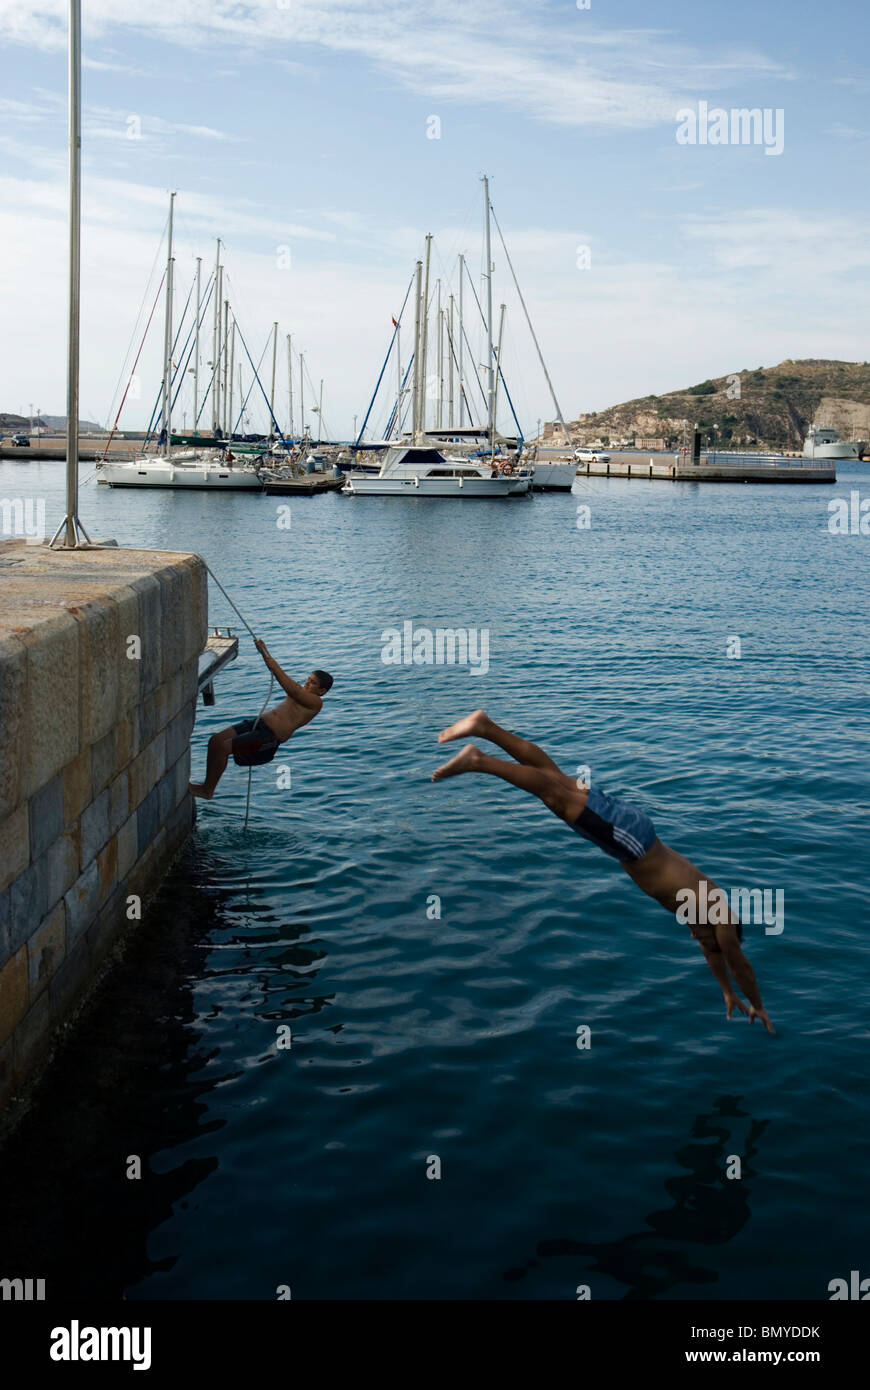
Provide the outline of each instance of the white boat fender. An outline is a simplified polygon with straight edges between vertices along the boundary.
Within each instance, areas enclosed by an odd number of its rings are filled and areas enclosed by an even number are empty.
[[[414,485],[415,487],[419,487],[419,478],[416,474],[414,477]]]
[[[462,489],[464,481],[463,476],[460,474],[458,482],[459,482],[459,488]]]

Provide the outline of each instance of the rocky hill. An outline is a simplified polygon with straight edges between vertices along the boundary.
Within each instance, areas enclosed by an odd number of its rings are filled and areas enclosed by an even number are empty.
[[[577,442],[612,441],[657,437],[665,439],[668,445],[679,445],[686,420],[723,448],[745,446],[792,450],[800,448],[811,423],[832,425],[844,439],[870,440],[870,364],[811,359],[788,360],[772,368],[745,369],[660,396],[647,396],[599,412],[582,415],[568,426]]]

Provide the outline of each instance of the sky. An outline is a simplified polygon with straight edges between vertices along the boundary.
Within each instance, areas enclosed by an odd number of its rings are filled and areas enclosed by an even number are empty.
[[[83,0],[83,161],[81,415],[104,423],[113,420],[162,276],[169,190],[176,191],[176,309],[183,308],[201,255],[205,285],[221,237],[231,303],[252,359],[263,360],[269,390],[271,324],[280,323],[276,413],[287,428],[286,334],[293,335],[296,412],[300,350],[307,366],[306,407],[323,384],[323,416],[330,437],[347,437],[368,406],[425,233],[435,234],[431,275],[457,294],[456,256],[464,253],[479,295],[482,288],[482,174],[490,176],[492,201],[565,417],[795,357],[866,361],[870,328],[870,240],[866,232],[870,143],[870,75],[865,58],[870,27],[865,0],[731,0],[726,4],[645,0],[435,0]],[[65,412],[67,280],[67,6],[64,0],[0,0],[0,322],[0,410]],[[503,361],[506,381],[526,437],[556,412],[494,230],[493,297],[507,305]],[[682,143],[677,133],[705,102],[708,109],[760,108],[781,134],[780,154],[753,143]],[[160,382],[164,309],[158,302],[121,420],[130,429],[146,425]],[[468,311],[470,356],[485,359],[478,326]],[[188,428],[192,417],[192,375],[178,404]],[[250,427],[263,427],[266,405],[251,396]],[[211,355],[210,331],[202,345],[202,379]],[[371,423],[387,413],[381,396]]]

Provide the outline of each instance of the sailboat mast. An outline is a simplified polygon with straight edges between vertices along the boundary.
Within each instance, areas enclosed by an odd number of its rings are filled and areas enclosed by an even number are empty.
[[[232,437],[233,427],[233,398],[234,376],[234,356],[236,323],[233,318],[230,339],[229,380],[228,411],[228,428],[230,437]]]
[[[443,417],[444,375],[443,370],[443,313],[441,303],[441,281],[440,276],[437,281],[437,306],[436,317],[438,328],[438,388],[436,424],[438,429],[442,429]]]
[[[197,433],[199,391],[200,328],[201,302],[201,257],[196,257],[196,316],[195,339],[194,370],[193,432]]]
[[[294,437],[293,393],[292,370],[292,335],[288,334],[286,338],[287,350],[288,387],[289,409],[289,429],[291,443]]]
[[[274,425],[274,405],[276,373],[278,322],[274,322],[273,327],[273,342],[270,405],[269,437],[272,437]]]
[[[165,444],[164,451],[168,454],[170,445],[171,368],[172,318],[173,240],[174,201],[176,193],[171,191],[169,209],[167,259],[166,290],[164,334],[164,364],[162,406],[162,423],[165,434]]]
[[[459,324],[458,347],[459,425],[462,429],[464,422],[464,405],[465,401],[464,380],[464,351],[463,302],[465,269],[464,256],[460,254],[459,259]]]
[[[300,412],[301,416],[300,435],[304,439],[305,433],[305,420],[304,397],[304,355],[300,352],[299,356],[300,366]]]
[[[219,425],[219,349],[220,315],[221,293],[220,239],[217,239],[214,287],[214,306],[212,372],[212,430],[216,435]]]
[[[453,352],[454,332],[454,297],[452,293],[449,298],[448,329],[448,423],[450,428],[454,428],[454,356]]]
[[[500,309],[500,316],[497,351],[496,350],[495,367],[496,370],[494,392],[493,417],[493,429],[497,420],[499,381],[501,374],[501,360],[505,315],[506,308],[505,304],[501,304]]]
[[[491,439],[494,432],[494,387],[493,338],[492,277],[491,240],[490,217],[489,182],[485,175],[482,180],[484,195],[484,217],[487,297],[487,352],[488,388],[487,392],[488,406],[488,414],[487,431]]]
[[[419,259],[416,263],[415,276],[415,330],[413,364],[412,425],[412,438],[414,443],[419,443],[420,419],[420,367],[421,345],[421,299],[422,263]]]
[[[224,300],[223,321],[223,364],[224,378],[222,403],[223,415],[223,432],[225,436],[228,428],[227,421],[228,375],[228,359],[229,311],[228,300]]]
[[[424,283],[422,306],[421,335],[420,402],[420,430],[425,433],[426,419],[427,379],[426,380],[428,339],[428,311],[430,267],[432,234],[427,234],[426,239]]]

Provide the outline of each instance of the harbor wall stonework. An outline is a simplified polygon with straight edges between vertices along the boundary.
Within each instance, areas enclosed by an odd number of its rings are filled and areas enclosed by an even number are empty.
[[[207,636],[207,572],[196,555],[104,547],[65,552],[15,541],[0,545],[0,1056],[0,1111],[32,1079],[51,1052],[53,1039],[88,994],[125,933],[144,920],[147,902],[190,833],[195,813],[189,792],[189,742],[196,711],[199,656]]]

